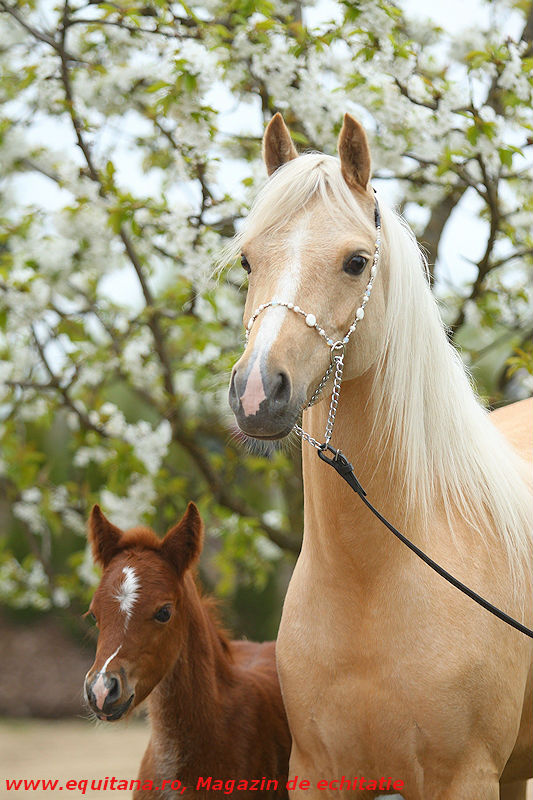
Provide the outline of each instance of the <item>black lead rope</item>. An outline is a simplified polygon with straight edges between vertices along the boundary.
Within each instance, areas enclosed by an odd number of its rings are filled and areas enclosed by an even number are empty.
[[[448,572],[425,553],[392,525],[387,519],[382,516],[366,497],[366,493],[354,474],[353,466],[342,452],[324,444],[317,450],[319,458],[333,467],[370,510],[392,533],[431,568],[451,584],[498,618],[527,636],[533,639],[533,631],[504,612],[479,595]],[[334,454],[329,458],[327,452]]]

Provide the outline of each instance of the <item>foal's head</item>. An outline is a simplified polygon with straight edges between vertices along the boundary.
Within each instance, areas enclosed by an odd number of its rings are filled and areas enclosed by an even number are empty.
[[[347,114],[338,141],[339,159],[315,153],[298,156],[281,115],[277,114],[270,123],[264,135],[263,153],[270,179],[258,197],[235,245],[241,250],[243,267],[249,274],[249,286],[244,318],[246,326],[256,310],[260,309],[250,329],[246,349],[233,370],[230,388],[230,404],[242,431],[258,438],[280,438],[290,431],[303,407],[311,398],[330,361],[330,350],[325,339],[342,340],[355,318],[369,284],[376,241],[374,194],[370,186],[370,154],[365,132],[357,121]],[[383,278],[378,268],[367,309],[360,310],[357,331],[347,346],[345,378],[355,377],[368,370],[378,358],[383,346],[384,333],[379,321],[383,316],[384,303]],[[301,315],[284,306],[260,308],[273,300],[281,300],[306,312]],[[315,321],[326,334],[322,338],[313,325]]]
[[[124,532],[110,523],[96,505],[92,510],[89,525],[89,535],[94,559],[104,570],[101,582],[93,597],[89,610],[99,628],[96,658],[85,679],[85,690],[88,703],[99,718],[108,721],[117,720],[146,697],[176,661],[184,640],[185,621],[182,605],[186,592],[187,582],[192,580],[186,573],[197,560],[202,548],[203,526],[197,507],[190,502],[182,519],[161,540],[150,529],[139,527]]]

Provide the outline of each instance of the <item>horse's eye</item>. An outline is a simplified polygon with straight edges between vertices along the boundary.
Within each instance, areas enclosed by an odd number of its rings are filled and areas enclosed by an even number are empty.
[[[249,263],[245,255],[241,253],[241,264],[244,270],[249,274],[250,274],[251,270],[251,268]]]
[[[343,265],[343,271],[350,275],[358,275],[362,273],[368,263],[368,259],[364,256],[358,253],[354,253],[348,257],[345,261]]]
[[[163,623],[168,622],[171,616],[171,609],[170,605],[165,605],[159,609],[154,615],[154,619],[159,622]]]
[[[88,611],[85,616],[94,624],[97,625],[97,620],[93,612],[92,611]]]

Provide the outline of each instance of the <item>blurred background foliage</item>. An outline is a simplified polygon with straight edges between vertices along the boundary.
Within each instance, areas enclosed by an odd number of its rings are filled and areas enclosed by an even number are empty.
[[[490,24],[453,35],[385,0],[323,2],[320,21],[313,4],[267,0],[212,0],[191,4],[161,0],[63,0],[0,0],[0,441],[0,603],[21,614],[58,613],[76,625],[98,578],[86,546],[85,527],[90,506],[98,501],[115,524],[124,528],[147,522],[162,535],[194,498],[209,530],[201,569],[205,584],[227,598],[227,619],[237,632],[260,638],[275,636],[284,591],[302,535],[302,501],[299,450],[296,443],[261,454],[249,452],[236,434],[226,400],[227,376],[242,346],[243,273],[238,265],[228,265],[219,281],[212,279],[214,263],[265,177],[260,158],[261,131],[274,112],[282,111],[299,148],[333,152],[344,112],[352,111],[367,127],[372,147],[376,188],[403,211],[426,250],[446,323],[488,404],[504,403],[531,393],[533,150],[533,31],[531,3],[502,0],[489,4]],[[454,273],[443,260],[442,241],[459,216],[466,219],[461,230],[474,255]]]

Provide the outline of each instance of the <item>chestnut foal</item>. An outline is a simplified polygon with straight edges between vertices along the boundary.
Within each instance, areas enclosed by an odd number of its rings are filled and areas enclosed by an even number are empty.
[[[100,720],[113,721],[124,716],[148,697],[151,738],[140,767],[139,782],[132,797],[147,800],[179,796],[201,798],[218,789],[228,794],[234,779],[239,798],[286,797],[290,737],[277,678],[274,642],[229,641],[216,620],[211,600],[201,597],[195,581],[194,568],[202,549],[203,524],[196,506],[190,502],[181,521],[170,529],[162,541],[149,528],[139,527],[123,532],[109,522],[97,505],[91,510],[89,536],[95,561],[103,568],[103,577],[88,610],[99,626],[96,660],[85,678],[85,692],[89,705]]]

